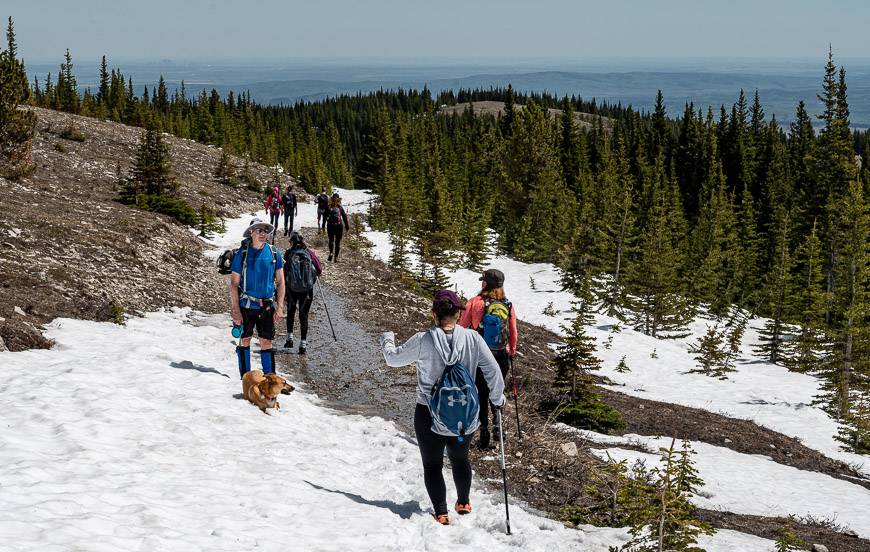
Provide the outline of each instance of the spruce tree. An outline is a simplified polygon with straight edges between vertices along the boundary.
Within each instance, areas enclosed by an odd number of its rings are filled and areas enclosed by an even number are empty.
[[[570,326],[563,326],[565,333],[564,343],[558,347],[556,356],[552,362],[555,368],[555,386],[567,387],[572,401],[582,396],[584,391],[590,384],[587,380],[589,371],[600,367],[600,359],[594,356],[595,348],[595,339],[586,334],[585,326],[591,325],[594,321],[591,286],[590,278],[586,278],[580,286],[580,293],[574,304],[575,316]]]
[[[175,191],[176,184],[172,174],[171,162],[168,145],[164,142],[160,128],[153,122],[149,121],[143,134],[135,157],[132,172],[132,180],[140,184],[144,193],[148,195],[160,195]]]
[[[867,247],[870,242],[870,211],[863,195],[863,184],[853,179],[838,206],[835,231],[837,237],[839,256],[836,277],[838,283],[832,299],[835,314],[833,329],[835,335],[833,380],[837,386],[836,400],[837,410],[841,417],[848,417],[851,409],[852,382],[856,379],[870,378],[870,306],[870,252]]]
[[[9,40],[9,48],[0,52],[0,175],[14,179],[29,173],[32,168],[32,139],[34,135],[37,116],[33,111],[19,109],[18,104],[26,95],[25,88],[27,84],[26,76],[22,77],[23,67],[15,57],[14,33],[12,29],[12,21],[10,17],[8,34]]]
[[[703,534],[714,534],[710,525],[697,519],[689,499],[703,483],[695,470],[691,457],[694,453],[688,443],[684,441],[682,451],[675,450],[675,439],[668,448],[661,447],[661,466],[652,470],[654,493],[654,499],[644,504],[642,508],[634,514],[632,527],[628,530],[632,539],[620,549],[631,552],[659,552],[677,550],[693,552],[703,552],[697,545],[697,538]]]
[[[814,224],[797,252],[797,291],[795,300],[796,320],[798,332],[786,347],[784,362],[789,369],[800,372],[817,371],[827,348],[827,340],[824,321],[826,298],[823,281],[823,266],[821,258],[822,245],[816,233],[816,228]]]
[[[684,263],[684,257],[679,247],[683,240],[682,225],[682,207],[675,181],[671,183],[670,191],[664,174],[660,172],[656,178],[649,209],[639,242],[638,255],[628,275],[631,321],[635,329],[653,337],[670,338],[685,336],[687,324],[692,317],[692,311],[685,298],[680,279],[680,270]],[[659,172],[662,167],[657,164]]]
[[[768,361],[775,364],[782,361],[786,344],[786,339],[793,334],[793,329],[785,322],[795,313],[795,283],[793,279],[794,260],[789,246],[791,230],[791,219],[787,212],[776,215],[772,239],[774,246],[773,264],[766,276],[763,296],[765,297],[764,304],[769,317],[760,333],[760,346],[755,350],[766,357]]]
[[[697,368],[691,371],[714,377],[725,378],[725,372],[734,370],[726,369],[725,364],[727,353],[723,345],[724,339],[723,333],[718,330],[718,322],[713,325],[707,325],[707,332],[697,340],[697,344],[690,346],[690,352],[694,354],[697,362]]]

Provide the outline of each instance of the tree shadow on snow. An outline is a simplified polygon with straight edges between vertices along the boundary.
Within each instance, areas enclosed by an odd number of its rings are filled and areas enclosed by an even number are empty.
[[[425,513],[420,508],[418,502],[410,501],[400,504],[386,500],[370,500],[356,494],[326,488],[304,480],[303,481],[318,490],[321,490],[342,495],[355,502],[387,509],[398,516],[403,519],[409,519],[415,514],[420,514]]]
[[[174,368],[187,369],[192,369],[202,373],[213,373],[221,375],[227,378],[230,378],[230,376],[219,371],[213,368],[203,366],[194,364],[190,361],[185,360],[180,362],[171,362],[170,366]]]

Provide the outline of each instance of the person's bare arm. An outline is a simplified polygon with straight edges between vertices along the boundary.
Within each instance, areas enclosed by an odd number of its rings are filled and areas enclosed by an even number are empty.
[[[231,304],[231,315],[235,325],[241,325],[242,321],[242,317],[240,308],[239,287],[241,277],[240,274],[233,272],[230,279],[229,292]]]

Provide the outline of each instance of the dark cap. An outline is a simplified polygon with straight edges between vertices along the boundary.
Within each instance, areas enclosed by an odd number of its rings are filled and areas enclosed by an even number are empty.
[[[458,309],[463,310],[464,308],[458,296],[451,290],[447,289],[443,289],[435,293],[433,304],[433,310],[437,308],[438,304],[444,302],[448,302]]]
[[[334,193],[333,193],[331,197],[334,199],[339,199],[340,197],[340,195],[336,192]]]
[[[495,269],[487,269],[482,274],[482,276],[478,279],[485,282],[488,289],[494,289],[503,287],[505,277],[502,271]]]

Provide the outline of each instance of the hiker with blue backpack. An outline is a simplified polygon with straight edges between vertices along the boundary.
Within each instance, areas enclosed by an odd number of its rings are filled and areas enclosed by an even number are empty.
[[[275,373],[275,364],[272,346],[274,336],[274,324],[284,316],[284,295],[285,291],[283,270],[284,262],[277,249],[267,243],[267,238],[276,228],[256,217],[244,232],[242,246],[233,253],[229,291],[231,302],[231,316],[235,326],[242,326],[242,333],[236,350],[240,376],[251,370],[250,343],[255,327],[260,343],[260,355],[264,374]]]
[[[434,324],[429,330],[417,333],[402,345],[396,346],[394,332],[386,332],[379,338],[386,364],[392,368],[415,364],[417,377],[414,427],[422,459],[425,485],[434,509],[433,518],[443,525],[449,524],[445,482],[442,471],[445,447],[449,456],[457,497],[454,509],[460,516],[472,511],[469,496],[472,478],[472,471],[468,455],[471,436],[479,425],[478,414],[481,406],[475,382],[475,372],[482,373],[487,386],[487,394],[495,409],[504,405],[504,382],[498,364],[480,334],[462,327],[458,323],[463,307],[457,295],[452,290],[441,290],[435,294],[431,314]]]
[[[461,326],[472,329],[480,334],[499,365],[502,378],[506,378],[516,352],[517,338],[516,312],[511,302],[507,299],[503,287],[505,278],[502,271],[495,269],[486,269],[479,279],[482,283],[482,288],[478,295],[469,300],[459,322]],[[499,435],[500,428],[494,418],[492,434],[489,429],[488,392],[484,375],[479,369],[476,375],[476,383],[481,402],[480,422],[481,428],[478,446],[481,450],[492,448],[491,435]],[[514,385],[514,395],[516,400],[516,389]]]
[[[299,312],[300,338],[298,353],[304,354],[307,348],[308,318],[313,299],[314,286],[322,272],[321,263],[314,250],[308,247],[302,235],[295,231],[290,234],[290,241],[291,247],[284,254],[288,309],[287,322],[287,338],[284,344],[285,349],[293,348],[293,329],[296,312]]]

